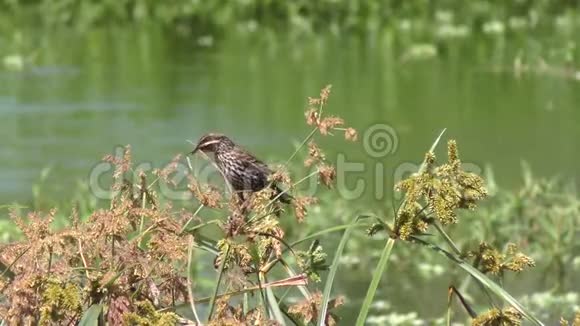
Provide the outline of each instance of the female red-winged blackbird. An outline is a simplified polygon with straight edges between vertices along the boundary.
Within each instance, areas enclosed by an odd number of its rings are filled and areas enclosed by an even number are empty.
[[[237,145],[229,138],[223,134],[209,133],[201,137],[197,145],[191,154],[193,154],[200,150],[206,153],[214,153],[214,159],[224,176],[242,201],[244,201],[243,193],[247,191],[252,192],[260,191],[269,185],[275,192],[274,197],[281,195],[277,198],[282,202],[287,204],[291,202],[292,196],[284,192],[274,184],[272,184],[268,179],[272,172],[267,165]]]

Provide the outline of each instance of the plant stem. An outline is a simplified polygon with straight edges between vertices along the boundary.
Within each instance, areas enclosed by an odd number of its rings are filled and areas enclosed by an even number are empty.
[[[314,135],[318,129],[319,128],[313,128],[313,129],[301,143],[294,152],[287,160],[284,165],[286,168],[290,162],[297,154],[300,150]]]
[[[210,303],[210,307],[208,317],[208,324],[211,320],[212,315],[215,307],[215,301],[218,297],[219,287],[225,268],[226,262],[229,258],[230,246],[228,245],[227,249],[221,262],[217,280],[216,285],[214,290],[214,294],[211,298]]]
[[[197,313],[195,306],[195,302],[193,293],[192,270],[193,247],[194,240],[192,235],[190,237],[190,241],[188,250],[187,277],[188,293],[190,304],[191,309],[194,315],[195,320],[198,325],[201,325],[201,322]]]
[[[461,256],[462,254],[461,250],[458,247],[449,236],[443,229],[440,224],[436,219],[433,224],[437,230],[442,236],[450,247],[457,255]]]

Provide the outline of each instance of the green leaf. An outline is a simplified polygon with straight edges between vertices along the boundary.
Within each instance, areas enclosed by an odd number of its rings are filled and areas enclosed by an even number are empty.
[[[326,234],[336,232],[347,229],[351,227],[351,223],[347,224],[341,225],[331,227],[311,234],[305,237],[290,244],[290,247],[294,248],[296,245],[321,236]],[[369,217],[371,216],[359,216],[359,219]],[[360,224],[362,225],[356,225],[356,227],[361,227],[366,226],[368,225],[364,225]]]
[[[99,321],[99,319],[103,309],[103,305],[99,304],[93,304],[93,305],[89,307],[89,309],[85,311],[82,318],[79,323],[79,326],[97,326]]]
[[[434,153],[434,151],[441,139],[446,130],[446,128],[444,128],[440,133],[439,135],[433,143],[430,149],[429,148],[429,152]],[[420,167],[419,172],[417,173],[421,173],[427,168],[427,164],[426,160],[425,160]]]
[[[272,316],[280,325],[286,325],[284,317],[273,291],[271,287],[267,287],[266,290],[266,294],[269,310]]]
[[[356,326],[363,326],[365,322],[371,305],[381,278],[385,271],[387,266],[388,260],[395,242],[395,239],[389,238],[382,253],[378,264],[373,274],[373,277],[370,284],[356,321]]]
[[[349,237],[354,225],[358,222],[360,216],[357,216],[350,224],[343,234],[343,235],[335,253],[332,265],[331,265],[329,273],[326,280],[322,301],[322,304],[318,320],[318,326],[325,326],[325,322],[333,283],[340,262],[340,258],[343,252],[347,241]]]

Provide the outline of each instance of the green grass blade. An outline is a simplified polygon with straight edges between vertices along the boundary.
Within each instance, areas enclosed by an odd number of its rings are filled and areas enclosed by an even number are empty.
[[[215,224],[219,224],[221,222],[219,219],[215,219],[213,220],[207,221],[194,226],[189,228],[184,227],[180,233],[187,233],[194,234],[194,231],[200,229],[209,225]]]
[[[326,281],[322,301],[322,305],[318,319],[318,326],[325,326],[325,322],[332,288],[333,283],[340,261],[344,248],[352,230],[354,225],[358,222],[359,218],[358,215],[350,224],[343,234],[343,235],[335,253],[332,265],[331,266]]]
[[[429,150],[429,152],[434,153],[434,151],[441,139],[446,130],[446,128],[444,128],[440,133],[439,135],[433,143]],[[418,173],[421,173],[426,169],[427,165],[426,161],[424,161],[420,167]]]
[[[250,310],[249,302],[248,293],[244,293],[243,296],[243,303],[242,301],[243,307],[243,311],[244,315],[247,315],[249,310]]]
[[[187,283],[188,293],[190,304],[191,309],[197,324],[201,325],[201,321],[197,312],[195,305],[195,299],[193,291],[194,286],[193,282],[195,270],[192,266],[193,266],[193,255],[194,251],[193,250],[194,238],[195,237],[191,236],[188,251],[187,274]]]
[[[29,207],[27,206],[20,205],[16,203],[14,204],[0,205],[0,209],[24,209]]]
[[[279,324],[284,326],[286,325],[285,321],[284,316],[279,306],[273,291],[271,287],[267,287],[266,290],[266,294],[269,310],[274,318]]]
[[[293,242],[290,245],[292,248],[299,244],[326,234],[336,232],[347,229],[351,226],[350,222],[349,224],[345,224],[331,227],[314,233],[310,234],[303,238]],[[365,227],[369,225],[359,224],[354,226],[356,227]]]
[[[215,302],[218,296],[219,289],[222,277],[225,270],[226,261],[227,261],[229,257],[230,248],[229,245],[224,255],[224,257],[220,264],[216,285],[214,290],[214,294],[211,298],[210,303],[210,307],[208,317],[208,324],[211,320],[212,315],[215,307]]]
[[[448,291],[447,311],[446,316],[446,326],[451,326],[451,317],[452,299],[452,292],[450,291]]]
[[[196,233],[194,237],[195,241],[194,246],[195,247],[210,253],[217,256],[219,253],[219,251],[217,247],[217,241],[210,238],[200,233]]]
[[[512,296],[505,290],[496,283],[487,277],[487,276],[471,265],[458,257],[438,246],[422,239],[413,236],[412,239],[416,242],[430,248],[443,255],[455,263],[463,269],[479,282],[483,286],[508,303],[519,312],[527,319],[536,325],[543,326],[543,323],[535,317]]]
[[[296,148],[292,155],[288,158],[284,165],[285,166],[287,167],[292,160],[298,153],[314,135],[318,129],[319,128],[313,128],[311,131]]]
[[[356,326],[363,326],[365,322],[379,283],[386,269],[389,258],[396,239],[389,238],[382,253],[378,264],[373,274],[373,277],[370,284],[366,295],[358,315],[356,322]]]
[[[83,315],[82,318],[79,323],[79,326],[97,326],[99,322],[99,319],[103,309],[103,305],[99,304],[94,304],[88,308]]]

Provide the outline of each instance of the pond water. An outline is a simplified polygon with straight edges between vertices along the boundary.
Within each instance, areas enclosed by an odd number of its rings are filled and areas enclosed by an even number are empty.
[[[512,71],[513,59],[525,44],[487,39],[438,45],[439,56],[417,60],[409,59],[405,48],[388,36],[371,41],[358,38],[321,37],[314,40],[283,41],[257,37],[219,41],[204,47],[194,40],[168,38],[159,30],[110,29],[76,34],[71,32],[31,33],[22,36],[34,59],[21,70],[0,69],[0,131],[3,141],[0,158],[0,202],[30,201],[32,184],[39,180],[41,168],[52,167],[44,188],[50,196],[65,200],[71,195],[75,181],[86,179],[91,168],[118,145],[131,144],[135,159],[159,166],[190,147],[186,140],[194,140],[207,131],[222,131],[270,162],[286,158],[307,132],[303,115],[307,96],[316,96],[322,86],[332,84],[332,93],[327,112],[341,116],[363,136],[365,131],[377,124],[390,125],[388,138],[394,145],[383,153],[369,153],[365,147],[346,144],[337,136],[325,144],[333,154],[344,153],[346,162],[365,162],[365,176],[373,184],[386,184],[384,192],[389,192],[398,167],[405,163],[419,161],[441,129],[447,128],[447,136],[458,139],[462,158],[478,167],[491,166],[500,185],[511,186],[519,184],[521,160],[528,161],[537,175],[574,177],[578,168],[580,129],[580,81],[555,73],[524,73],[519,76]],[[374,170],[377,161],[384,165],[384,176],[377,179]],[[11,53],[6,41],[3,56]]]
[[[389,35],[373,40],[329,37],[292,40],[263,37],[232,38],[217,42],[169,38],[157,29],[124,29],[94,30],[84,33],[63,32],[23,34],[32,59],[19,70],[0,69],[0,134],[3,140],[0,149],[0,203],[18,202],[25,204],[32,200],[32,185],[37,182],[43,168],[50,167],[51,171],[43,187],[47,196],[65,201],[73,195],[76,181],[87,181],[90,172],[104,155],[125,144],[131,144],[135,162],[149,162],[158,167],[191,148],[186,140],[195,140],[207,131],[221,131],[269,162],[282,161],[292,153],[295,144],[308,133],[303,114],[309,96],[316,96],[324,84],[334,85],[327,112],[343,117],[349,125],[359,130],[361,141],[368,146],[358,146],[336,137],[323,141],[331,159],[364,164],[358,176],[368,183],[362,198],[378,203],[391,194],[393,180],[416,165],[442,129],[447,128],[446,136],[458,139],[461,157],[475,169],[492,166],[498,184],[515,188],[521,181],[521,162],[527,160],[536,175],[576,178],[580,153],[580,83],[573,69],[554,64],[532,73],[514,71],[514,59],[527,45],[525,40],[498,40],[487,38],[440,44],[435,48],[424,47],[423,52],[401,44]],[[370,277],[345,276],[348,285],[342,285],[353,297],[363,298]],[[423,312],[441,312],[446,303],[442,300],[436,304],[417,308]],[[372,144],[370,131],[386,131],[382,140]],[[397,306],[403,307],[416,296],[406,297],[403,289]],[[433,288],[443,297],[448,283],[440,283]],[[1,55],[10,55],[12,50],[3,39]],[[565,47],[565,41],[551,40],[552,47]],[[372,146],[388,146],[378,150]]]

